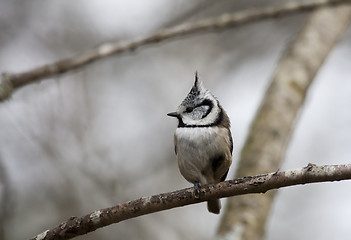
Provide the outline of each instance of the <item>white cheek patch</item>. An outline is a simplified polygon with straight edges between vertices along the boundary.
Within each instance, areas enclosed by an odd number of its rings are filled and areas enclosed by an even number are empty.
[[[201,117],[197,118],[195,118],[196,114],[200,114],[198,113],[194,114],[195,110],[191,113],[185,113],[182,117],[184,124],[189,125],[197,125],[195,126],[209,125],[214,124],[217,119],[219,115],[221,110],[220,109],[216,104],[212,109],[210,113],[205,117],[201,119]],[[206,114],[206,111],[202,113],[202,114]],[[205,106],[208,108],[209,110],[209,106]]]
[[[182,117],[182,120],[184,124],[189,125],[195,125],[200,121],[196,119],[192,119],[192,117],[188,114],[184,114]]]
[[[194,120],[199,120],[205,117],[208,113],[208,110],[211,108],[207,105],[202,105],[204,106],[199,106],[195,108],[190,112],[188,113],[184,113],[184,117]]]
[[[204,106],[200,106],[194,109],[194,111],[195,115],[199,118],[197,119],[201,119],[208,115],[208,112],[210,108],[210,106],[206,105],[202,105]]]

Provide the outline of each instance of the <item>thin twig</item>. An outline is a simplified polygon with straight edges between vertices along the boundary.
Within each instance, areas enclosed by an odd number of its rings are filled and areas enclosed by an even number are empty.
[[[215,185],[206,185],[201,188],[200,196],[195,197],[193,188],[188,188],[176,191],[142,198],[124,203],[119,204],[113,207],[98,210],[81,217],[72,217],[51,230],[47,230],[31,239],[33,240],[68,239],[91,232],[97,229],[132,218],[177,207],[194,204],[216,198],[220,198],[253,193],[264,193],[269,190],[295,185],[319,182],[336,181],[351,179],[351,164],[345,165],[333,165],[317,166],[313,164],[309,164],[303,168],[247,177],[222,182]]]
[[[265,19],[283,16],[312,10],[316,8],[328,5],[335,5],[348,2],[351,0],[319,0],[314,2],[304,3],[293,2],[283,6],[275,7],[269,7],[262,9],[258,9],[246,10],[238,13],[224,14],[218,17],[206,19],[191,23],[182,24],[174,27],[163,29],[146,37],[125,43],[115,42],[103,44],[96,48],[87,51],[77,56],[35,68],[26,72],[18,73],[3,73],[0,85],[0,102],[10,97],[13,91],[25,85],[44,79],[71,71],[82,67],[97,60],[116,54],[134,50],[142,46],[181,36],[202,32],[226,29],[247,23]]]

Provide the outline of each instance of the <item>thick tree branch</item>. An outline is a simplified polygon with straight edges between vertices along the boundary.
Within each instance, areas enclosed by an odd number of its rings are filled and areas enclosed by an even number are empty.
[[[303,168],[247,177],[227,181],[214,185],[206,185],[202,187],[199,198],[195,197],[193,188],[188,188],[172,192],[146,197],[120,204],[110,208],[101,209],[81,217],[72,217],[55,228],[45,231],[31,239],[33,240],[68,239],[91,232],[97,229],[132,218],[147,214],[182,206],[199,203],[214,198],[220,198],[253,193],[264,193],[269,190],[295,185],[319,182],[336,181],[351,179],[351,164],[345,165],[333,165],[317,166],[313,164],[309,164]]]
[[[253,10],[248,10],[237,13],[225,14],[215,18],[206,19],[196,22],[183,24],[173,27],[164,29],[157,32],[146,37],[125,43],[115,42],[102,44],[102,45],[77,56],[35,68],[26,72],[18,73],[3,73],[0,85],[0,102],[10,97],[13,91],[25,85],[47,78],[74,70],[82,67],[97,60],[116,54],[134,50],[139,47],[177,37],[202,32],[224,29],[247,23],[264,19],[283,16],[311,10],[328,5],[335,5],[343,3],[350,3],[350,0],[319,0],[314,2],[304,3],[293,2],[279,7],[268,7],[263,9]]]
[[[351,21],[351,5],[343,5],[333,8],[316,9],[309,18],[303,28],[287,48],[286,52],[278,64],[269,87],[266,92],[259,110],[252,124],[237,167],[236,177],[254,175],[279,169],[285,156],[285,151],[302,107],[309,88],[316,74],[331,51],[346,31]],[[265,225],[275,193],[273,191],[265,195],[243,196],[228,200],[217,234],[224,238],[235,235],[239,240],[263,239]]]

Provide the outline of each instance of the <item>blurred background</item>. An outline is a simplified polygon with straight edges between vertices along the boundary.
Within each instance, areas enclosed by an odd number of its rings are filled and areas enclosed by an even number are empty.
[[[25,87],[16,92],[10,100],[0,104],[0,239],[27,239],[66,220],[71,216],[80,216],[96,210],[141,197],[191,186],[179,173],[173,147],[173,134],[177,124],[175,119],[167,118],[166,113],[175,110],[191,88],[196,70],[205,84],[218,98],[231,119],[234,142],[234,161],[229,176],[233,176],[235,165],[252,120],[275,68],[286,46],[305,23],[308,13],[257,22],[231,29],[175,39],[141,48],[133,52],[111,57],[65,75]],[[144,36],[162,28],[245,9],[284,4],[289,1],[227,0],[212,1],[206,0],[86,1],[0,0],[0,72],[19,72],[78,54],[107,41],[126,41]],[[291,141],[282,169],[299,168],[311,163],[320,164],[335,164],[350,163],[351,155],[351,67],[351,28],[332,52],[318,74],[311,88]],[[348,239],[351,234],[350,220],[351,182],[346,181],[290,187],[279,190],[267,227],[265,239]],[[202,203],[153,214],[129,220],[103,228],[78,239],[211,239],[216,230],[220,216],[207,213],[206,204]]]

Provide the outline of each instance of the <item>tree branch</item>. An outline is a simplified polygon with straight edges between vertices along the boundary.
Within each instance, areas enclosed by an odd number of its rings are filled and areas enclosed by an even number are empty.
[[[81,217],[72,217],[51,230],[47,230],[31,239],[33,240],[69,239],[95,230],[102,227],[128,219],[137,217],[143,215],[182,206],[199,203],[214,198],[220,198],[253,193],[264,193],[269,190],[295,185],[319,182],[336,181],[351,179],[351,164],[345,165],[333,165],[317,166],[313,164],[309,164],[303,168],[253,176],[240,178],[219,183],[215,185],[206,185],[202,187],[199,197],[195,197],[194,188],[188,188],[176,191],[142,198],[124,203],[119,204],[113,207],[98,210]]]
[[[257,10],[248,10],[237,13],[225,14],[218,17],[201,20],[193,23],[188,23],[165,29],[159,31],[146,37],[125,43],[115,42],[103,44],[96,48],[89,50],[82,54],[50,64],[44,65],[28,71],[20,73],[3,73],[0,85],[0,102],[6,100],[11,96],[13,91],[25,85],[47,78],[77,69],[103,58],[116,54],[134,50],[142,46],[181,36],[184,36],[196,33],[209,31],[220,30],[237,26],[243,24],[260,20],[265,19],[299,13],[303,11],[307,11],[328,5],[335,5],[343,3],[350,3],[350,0],[319,0],[314,2],[304,3],[291,3],[278,7],[269,7]]]
[[[304,104],[308,90],[316,74],[331,51],[345,33],[351,21],[351,5],[342,5],[337,7],[318,9],[311,14],[305,25],[290,44],[277,66],[274,74],[257,113],[252,123],[237,166],[235,177],[239,177],[258,174],[262,172],[270,172],[280,168],[285,156],[285,152],[292,134],[300,112]],[[275,196],[275,191],[265,195],[243,196],[228,200],[217,233],[218,238],[235,235],[240,240],[262,239],[271,205]]]

